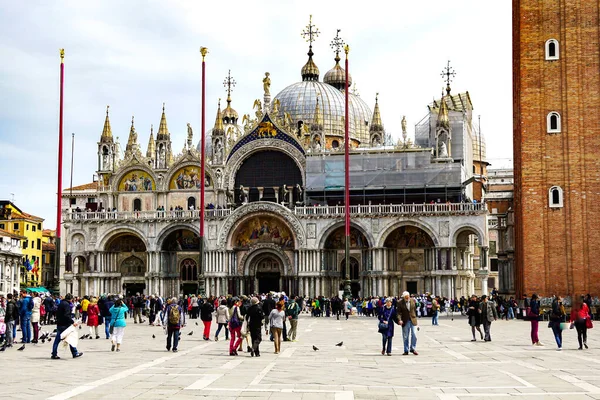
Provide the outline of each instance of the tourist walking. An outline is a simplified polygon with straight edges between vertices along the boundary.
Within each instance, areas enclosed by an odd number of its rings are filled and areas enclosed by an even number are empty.
[[[142,310],[144,307],[144,300],[143,296],[139,295],[141,294],[137,292],[135,297],[132,301],[133,309],[133,314],[134,324],[141,323],[143,323],[142,316]],[[121,302],[125,307],[128,311],[129,309],[125,303]]]
[[[399,313],[402,324],[402,330],[404,347],[404,351],[403,355],[408,355],[409,351],[415,355],[419,355],[416,350],[417,338],[416,334],[418,322],[417,323],[416,308],[416,302],[414,298],[411,298],[409,292],[405,291],[402,295],[402,298],[398,304],[398,308],[397,312]]]
[[[213,317],[212,314],[214,311],[213,301],[212,295],[209,299],[205,299],[200,308],[200,316],[204,326],[204,330],[203,335],[204,340],[210,340],[210,329]]]
[[[32,301],[31,322],[33,330],[33,336],[32,343],[38,343],[39,331],[39,326],[41,314],[41,308],[42,302],[37,292],[33,293]]]
[[[71,294],[66,294],[64,298],[59,305],[56,312],[56,323],[57,321],[56,336],[53,345],[51,359],[57,360],[61,358],[58,355],[58,347],[61,340],[61,334],[71,326],[75,327],[79,324],[72,319],[72,304],[73,299]],[[71,353],[73,358],[77,358],[82,356],[84,352],[79,352],[76,347],[69,345]]]
[[[269,316],[269,321],[272,334],[274,338],[274,342],[275,354],[279,354],[281,346],[282,334],[283,325],[285,317],[282,304],[279,301],[276,305],[276,308],[272,310]]]
[[[33,302],[31,297],[27,294],[26,290],[21,290],[21,297],[19,309],[19,318],[21,327],[22,337],[22,343],[31,343],[31,314],[33,307]]]
[[[247,323],[251,338],[252,342],[252,351],[251,353],[253,356],[260,357],[260,351],[259,347],[262,340],[262,326],[264,318],[264,314],[257,297],[251,297],[251,305],[248,310],[247,317]]]
[[[228,323],[230,318],[229,311],[227,304],[227,300],[222,299],[219,307],[217,308],[216,315],[218,327],[215,336],[215,341],[218,341],[218,337],[221,330],[223,327],[225,330],[225,340],[229,340],[229,334]],[[243,318],[239,317],[240,321]]]
[[[494,301],[489,301],[487,295],[482,295],[480,304],[481,316],[481,321],[483,325],[485,334],[484,341],[491,342],[491,338],[490,331],[492,322],[497,320],[498,316],[496,308]]]
[[[81,309],[81,313],[82,323],[87,323],[87,315],[88,307],[90,302],[88,298],[88,296],[84,296],[80,304]]]
[[[431,303],[432,321],[432,325],[437,326],[438,324],[439,311],[440,307],[436,298],[433,298]]]
[[[577,331],[577,334],[579,346],[578,349],[581,350],[583,345],[588,350],[587,339],[587,329],[593,327],[590,317],[590,312],[589,308],[585,302],[584,302],[582,297],[573,296],[573,302],[572,309],[570,317],[570,321],[574,326]]]
[[[300,310],[295,297],[290,299],[290,303],[289,301],[286,311],[286,316],[289,320],[290,324],[290,329],[288,333],[288,339],[295,343],[296,339],[298,321],[298,317]]]
[[[230,356],[238,356],[237,349],[242,345],[242,340],[241,333],[243,317],[240,310],[241,303],[238,298],[233,298],[233,305],[229,319],[230,341],[229,352]]]
[[[392,306],[392,298],[387,298],[384,306],[378,318],[379,320],[379,331],[382,335],[382,348],[381,355],[387,354],[387,356],[391,356],[392,350],[392,339],[394,335],[394,323],[400,324],[398,318],[396,308]]]
[[[114,305],[110,308],[111,318],[111,331],[112,329],[111,340],[112,344],[111,347],[111,351],[115,351],[120,352],[120,349],[122,342],[126,325],[125,317],[129,309],[126,305],[121,298],[120,298],[115,301]]]
[[[484,339],[483,334],[480,328],[481,322],[481,315],[478,298],[473,294],[470,299],[468,303],[467,313],[469,325],[471,326],[472,336],[472,341],[476,341],[475,331],[478,331],[482,340]]]
[[[112,297],[104,297],[103,295],[102,301],[99,305],[100,311],[104,321],[105,329],[105,336],[107,340],[110,339],[110,328],[112,315],[110,311],[114,304]]]
[[[537,294],[533,293],[531,297],[529,304],[529,308],[527,310],[527,315],[524,317],[531,322],[531,338],[533,346],[544,346],[539,340],[538,332],[539,328],[540,304]]]
[[[12,294],[8,293],[6,297],[7,301],[5,311],[5,320],[6,328],[5,332],[6,336],[6,339],[4,347],[12,347],[15,340],[14,333],[15,325],[17,322],[19,317],[18,308]]]
[[[349,298],[347,298],[344,302],[343,304],[345,316],[345,317],[347,321],[352,311],[352,303],[351,303]]]
[[[99,318],[100,312],[96,297],[92,297],[87,307],[87,325],[89,328],[90,334],[89,338],[92,339],[94,336],[97,340],[100,338],[99,333]]]
[[[177,353],[180,334],[180,330],[182,326],[185,326],[185,321],[184,310],[178,303],[177,298],[173,297],[167,301],[167,306],[162,315],[162,325],[167,327],[166,328],[167,333],[166,346],[167,351],[172,351]]]
[[[558,347],[557,350],[562,350],[562,332],[566,314],[562,299],[560,296],[555,296],[552,303],[552,310],[550,316],[549,326],[552,330],[556,343]]]

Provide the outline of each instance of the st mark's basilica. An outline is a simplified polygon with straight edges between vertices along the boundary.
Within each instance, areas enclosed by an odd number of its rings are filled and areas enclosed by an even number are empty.
[[[322,77],[313,57],[314,25],[307,25],[309,49],[307,62],[301,68],[301,81],[291,84],[271,98],[271,75],[264,75],[262,98],[255,100],[250,113],[241,116],[232,106],[230,73],[226,77],[227,101],[219,107],[213,128],[206,135],[206,176],[200,176],[200,144],[188,124],[186,145],[181,153],[174,153],[164,105],[157,133],[151,132],[145,153],[142,149],[133,119],[124,153],[112,134],[108,109],[98,145],[97,182],[63,190],[64,251],[61,255],[60,293],[97,295],[102,293],[231,294],[276,291],[309,296],[338,294],[348,272],[354,296],[397,295],[405,289],[413,293],[429,292],[449,297],[487,292],[489,273],[487,210],[485,204],[473,201],[474,163],[484,163],[485,147],[473,130],[471,98],[468,93],[451,94],[449,82],[444,96],[423,108],[428,114],[415,126],[414,141],[408,138],[405,119],[402,124],[402,137],[394,144],[386,135],[377,97],[371,107],[355,93],[349,93],[351,233],[350,265],[344,261],[344,132],[345,72],[339,61],[344,49],[338,36],[333,40],[334,64]],[[199,198],[201,184],[206,186],[205,268],[199,270]]]

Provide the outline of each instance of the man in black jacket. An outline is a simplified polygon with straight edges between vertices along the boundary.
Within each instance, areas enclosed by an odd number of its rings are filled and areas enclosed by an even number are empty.
[[[16,302],[15,302],[11,293],[7,293],[7,303],[5,312],[6,334],[6,338],[5,347],[12,347],[14,341],[13,332],[14,326],[18,319],[18,308]]]
[[[101,300],[98,303],[100,310],[101,316],[103,317],[105,326],[105,333],[106,339],[110,339],[110,326],[112,315],[110,312],[110,308],[114,306],[114,302],[111,297],[102,296]]]
[[[263,310],[260,305],[258,298],[252,297],[251,301],[251,305],[247,313],[248,329],[250,333],[252,342],[252,350],[251,354],[257,357],[260,357],[260,353],[259,346],[262,339],[262,332],[261,332],[264,316]]]
[[[58,306],[56,313],[57,329],[55,340],[53,346],[51,359],[57,360],[61,358],[57,355],[58,350],[58,346],[61,341],[61,334],[72,325],[77,328],[77,322],[74,322],[71,316],[71,309],[72,295],[68,293]],[[78,352],[77,348],[70,346],[70,348],[73,358],[77,358],[82,356],[84,352]]]
[[[264,319],[265,330],[266,334],[268,334],[269,326],[269,321],[268,319],[271,312],[275,307],[276,304],[274,299],[273,299],[271,294],[268,294],[266,299],[263,301],[262,308]]]

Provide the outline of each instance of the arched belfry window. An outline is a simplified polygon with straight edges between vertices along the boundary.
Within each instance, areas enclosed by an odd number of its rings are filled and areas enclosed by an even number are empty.
[[[559,58],[559,42],[555,39],[550,39],[546,41],[545,46],[545,59],[548,60],[558,60]]]
[[[560,133],[561,131],[561,117],[559,113],[554,111],[550,112],[547,116],[547,133]]]
[[[559,186],[554,186],[549,189],[549,207],[552,208],[559,208],[563,207],[563,191],[561,187]]]

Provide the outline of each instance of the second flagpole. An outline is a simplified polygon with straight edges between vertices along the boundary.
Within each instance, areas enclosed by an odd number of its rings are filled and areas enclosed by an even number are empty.
[[[206,162],[205,157],[205,57],[209,50],[205,47],[201,47],[200,52],[202,56],[202,72],[201,95],[202,99],[201,110],[201,171],[200,200],[199,215],[200,219],[199,256],[199,279],[204,276],[204,259],[204,236],[205,214],[205,166]],[[199,283],[198,291],[199,289],[204,286]]]

